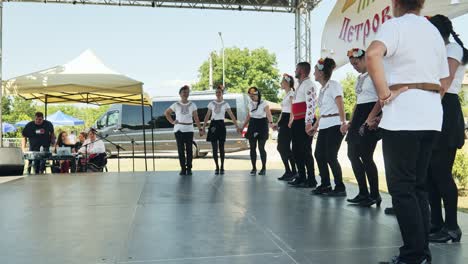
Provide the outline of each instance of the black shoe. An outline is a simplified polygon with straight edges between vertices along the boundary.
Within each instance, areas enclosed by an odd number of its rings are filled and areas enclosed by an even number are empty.
[[[399,256],[395,256],[389,261],[383,262],[379,262],[379,264],[407,264],[406,262],[402,261],[401,261]],[[422,261],[418,264],[431,264],[431,262],[426,259]]]
[[[294,186],[294,187],[299,188],[310,188],[315,189],[316,187],[316,183],[312,183],[306,180],[306,181],[303,182],[299,184]]]
[[[387,207],[389,208],[385,208],[384,213],[388,215],[395,215],[395,211],[394,211],[393,207]]]
[[[179,174],[180,176],[184,176],[187,175],[187,171],[185,170],[181,170]]]
[[[432,234],[429,235],[429,242],[434,243],[446,243],[451,240],[454,243],[460,242],[462,235],[460,228],[458,228],[454,230],[449,230],[445,228],[442,229],[442,230],[436,233]]]
[[[186,175],[191,176],[192,175],[192,171],[193,170],[189,169],[188,168],[187,173]]]
[[[332,192],[332,187],[330,185],[324,186],[325,185],[321,185],[316,188],[317,189],[312,190],[311,194],[315,195],[319,195],[328,194],[326,193]]]
[[[261,176],[266,175],[266,169],[261,169],[259,173],[257,174],[259,175],[263,175]]]
[[[346,195],[346,189],[342,187],[335,187],[335,189],[330,192],[326,193],[323,194],[330,197],[346,197],[347,193]]]
[[[295,178],[291,181],[287,183],[292,186],[297,186],[302,184],[306,181],[302,178],[298,177]]]
[[[347,200],[349,203],[358,204],[361,202],[366,200],[369,199],[369,196],[367,195],[358,194],[357,196],[351,199],[347,199]]]
[[[288,181],[286,180],[291,179],[293,178],[293,174],[289,173],[285,172],[287,173],[284,173],[281,177],[277,178],[278,180],[283,181]]]
[[[220,174],[220,170],[218,169],[216,169],[214,173],[215,175],[219,175]]]
[[[443,226],[436,225],[430,224],[430,234],[432,234],[440,232],[443,228]]]
[[[219,172],[222,176],[223,174],[224,176],[225,172],[224,168],[221,168]]]
[[[365,200],[360,202],[359,205],[359,206],[366,207],[370,207],[375,204],[376,204],[377,207],[380,207],[382,201],[381,197],[373,198],[369,197]]]
[[[257,172],[257,170],[256,169],[252,169],[250,172],[251,177],[252,176],[256,176]]]

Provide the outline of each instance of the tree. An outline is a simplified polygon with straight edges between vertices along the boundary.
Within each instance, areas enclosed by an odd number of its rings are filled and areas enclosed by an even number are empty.
[[[269,52],[265,48],[261,48],[253,50],[236,48],[225,48],[225,81],[226,87],[229,92],[245,93],[249,87],[254,86],[260,89],[265,99],[275,102],[279,101],[278,96],[280,76],[278,68],[275,54]],[[207,90],[209,87],[209,58],[199,67],[199,82],[193,85],[194,90]],[[213,73],[213,81],[215,85],[222,83],[222,56],[213,51],[210,55],[212,57]]]
[[[348,73],[345,79],[341,80],[341,84],[343,88],[344,96],[344,104],[345,112],[347,115],[347,120],[348,118],[348,121],[352,114],[354,107],[356,103],[355,84],[356,84],[356,76],[351,73]]]

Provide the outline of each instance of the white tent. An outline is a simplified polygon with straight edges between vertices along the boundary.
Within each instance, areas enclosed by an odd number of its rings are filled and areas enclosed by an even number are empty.
[[[143,83],[130,78],[112,70],[105,65],[91,50],[87,50],[73,60],[65,64],[36,72],[13,78],[3,82],[7,92],[14,95],[18,95],[26,99],[34,99],[39,100],[45,103],[84,103],[102,105],[117,103],[126,103],[141,104],[141,100],[143,92]],[[150,103],[147,97],[145,103]]]
[[[375,36],[381,25],[392,16],[392,5],[391,0],[381,0],[377,1],[363,0],[336,0],[336,4],[328,18],[322,36],[322,45],[321,56],[334,58],[338,66],[344,65],[348,62],[347,51],[353,48],[367,48]],[[437,14],[443,14],[452,18],[468,13],[468,0],[426,0],[422,14],[431,16]]]

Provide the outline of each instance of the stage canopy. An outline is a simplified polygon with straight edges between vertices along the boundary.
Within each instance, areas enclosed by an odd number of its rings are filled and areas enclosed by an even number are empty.
[[[144,104],[151,104],[151,99],[143,93],[143,83],[116,72],[107,67],[91,50],[87,50],[73,60],[65,64],[10,79],[4,82],[4,87],[9,94],[16,95],[28,100],[38,100],[46,103],[83,103],[97,105],[104,105],[120,103],[129,104],[136,104],[141,105],[143,96]]]
[[[381,0],[377,1],[365,0],[337,0],[336,4],[328,18],[322,36],[322,48],[321,53],[322,57],[329,57],[334,58],[338,66],[348,63],[347,51],[353,48],[367,48],[377,33],[381,24],[392,17],[392,5],[391,0]],[[431,16],[438,14],[443,14],[452,18],[468,13],[468,0],[426,0],[423,15]]]

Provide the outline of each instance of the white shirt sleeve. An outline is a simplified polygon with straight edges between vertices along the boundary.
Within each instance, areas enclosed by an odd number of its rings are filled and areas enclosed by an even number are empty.
[[[448,57],[448,53],[445,47],[445,45],[443,49],[441,48],[443,54],[439,64],[440,66],[440,75],[439,79],[443,79],[449,77],[450,75],[449,67],[447,59]],[[463,54],[463,51],[462,52]]]
[[[100,153],[105,153],[105,145],[103,141],[101,140],[97,141],[93,143],[94,144],[94,148],[93,153],[99,154]]]
[[[176,112],[176,107],[177,103],[173,103],[169,108],[173,111]]]
[[[225,108],[226,110],[230,109],[230,106],[228,102],[225,102]]]
[[[386,47],[387,51],[385,56],[388,57],[393,56],[397,50],[399,41],[398,24],[391,20],[388,20],[382,25],[380,29],[377,33],[375,38],[374,41],[379,41],[383,43]]]
[[[451,43],[447,45],[447,57],[452,58],[459,62],[460,63],[462,62],[463,54],[463,50],[459,45],[454,43]]]
[[[212,102],[210,102],[207,107],[209,110],[213,111],[214,109],[214,103]]]
[[[197,108],[196,104],[192,102],[191,104],[192,112],[197,110]]]
[[[312,82],[310,82],[310,86],[304,88],[306,99],[306,108],[307,106],[306,113],[306,124],[312,124],[314,119],[317,102],[316,103],[317,97],[316,99],[315,87]]]
[[[332,98],[335,99],[340,96],[343,97],[343,89],[339,83],[337,82],[333,82],[333,84],[329,87]]]

